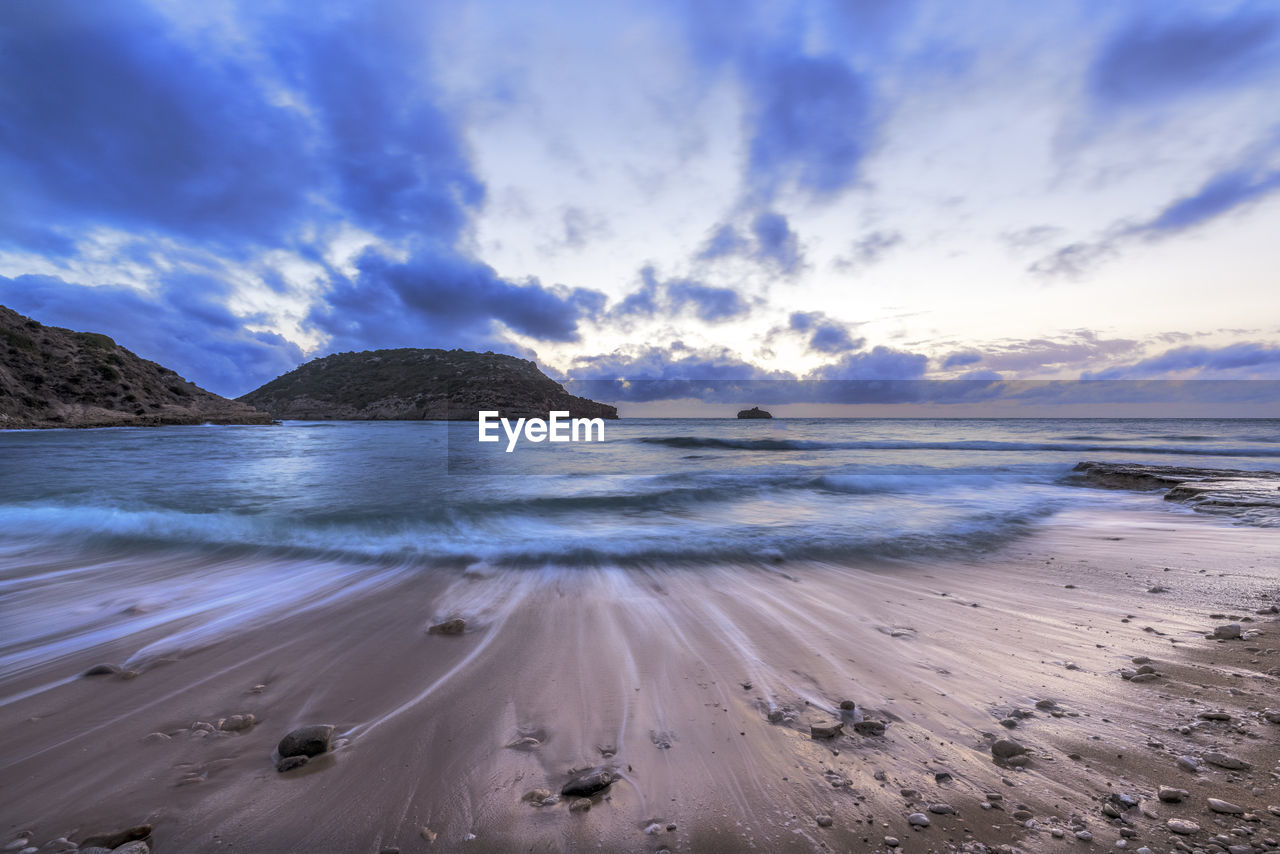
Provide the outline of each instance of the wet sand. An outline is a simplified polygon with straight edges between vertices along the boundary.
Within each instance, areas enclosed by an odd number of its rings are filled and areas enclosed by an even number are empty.
[[[0,605],[23,622],[4,631],[0,704],[0,847],[29,833],[32,846],[148,823],[155,852],[606,851],[880,851],[891,836],[903,851],[1112,849],[1206,847],[1217,833],[1262,852],[1280,834],[1277,726],[1260,713],[1280,707],[1277,617],[1257,613],[1280,603],[1280,550],[1271,531],[1156,507],[1113,514],[1067,512],[998,552],[960,559],[842,565],[787,562],[733,567],[509,570],[337,564],[227,554],[182,560],[154,555],[91,556],[7,551]],[[334,749],[297,770],[277,773],[272,749],[295,726],[334,724]],[[575,773],[610,768],[617,781],[572,811],[569,796],[543,806],[524,798],[533,789],[555,794]],[[993,759],[992,742],[1002,737],[1020,741],[1031,760],[1019,769]],[[1229,621],[1239,623],[1247,637],[1221,642],[1204,636]],[[462,635],[428,634],[428,627],[455,616],[467,621]],[[1216,750],[1252,766],[1235,772],[1202,761]],[[219,720],[252,713],[256,724],[240,733],[219,730]],[[844,723],[836,738],[813,739],[811,723]],[[1209,797],[1237,804],[1247,816],[1213,813]],[[1168,819],[1192,821],[1201,829],[1183,837],[1168,830]],[[1143,655],[1159,677],[1127,681]],[[1160,802],[1160,785],[1187,790],[1181,804]],[[129,673],[76,678],[99,662]],[[882,736],[854,731],[867,719],[886,723]],[[1180,755],[1200,760],[1199,771],[1180,768]],[[1200,719],[1210,709],[1230,719]]]

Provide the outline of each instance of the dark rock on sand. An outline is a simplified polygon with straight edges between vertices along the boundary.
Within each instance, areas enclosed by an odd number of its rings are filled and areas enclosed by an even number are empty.
[[[1161,785],[1158,790],[1158,797],[1161,802],[1168,803],[1181,803],[1188,795],[1187,790]]]
[[[117,674],[121,672],[121,668],[117,665],[106,663],[100,663],[89,668],[81,674],[84,677],[90,677],[112,675]]]
[[[276,770],[280,773],[284,773],[301,767],[309,763],[309,756],[296,755],[282,758],[276,765]]]
[[[131,842],[148,839],[151,835],[152,829],[151,824],[144,824],[112,832],[91,835],[83,839],[80,843],[80,848],[101,847],[111,850]]]
[[[1204,760],[1208,763],[1215,766],[1230,770],[1246,770],[1252,767],[1248,762],[1231,755],[1219,752],[1209,752],[1204,755]]]
[[[865,736],[879,736],[884,734],[887,725],[883,721],[869,720],[864,720],[853,723],[853,729],[857,734]]]
[[[277,751],[282,758],[300,756],[311,757],[325,753],[329,750],[334,729],[333,725],[310,725],[295,729],[286,735],[278,744]]]
[[[1242,815],[1245,811],[1243,808],[1233,803],[1215,798],[1207,798],[1207,804],[1209,809],[1215,813],[1233,815]]]
[[[585,798],[607,789],[616,779],[614,773],[609,769],[597,769],[588,773],[576,777],[565,783],[561,790],[561,796]]]
[[[1232,623],[1213,628],[1212,637],[1215,639],[1239,639],[1242,634],[1242,627],[1236,623]]]
[[[466,623],[464,619],[458,618],[453,618],[434,625],[430,626],[428,630],[428,634],[437,635],[460,635],[464,633],[466,628]]]
[[[837,737],[841,732],[844,724],[839,721],[821,720],[810,723],[810,732],[811,738],[818,739],[827,739]]]
[[[1014,757],[1026,754],[1027,750],[1024,746],[1012,739],[999,739],[992,744],[991,749],[993,757],[999,760],[1008,760]]]
[[[772,419],[772,414],[758,407],[753,407],[747,410],[742,410],[737,413],[737,418],[742,419]]]

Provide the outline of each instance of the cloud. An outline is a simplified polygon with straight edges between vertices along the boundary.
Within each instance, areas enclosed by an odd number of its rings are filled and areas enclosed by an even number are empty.
[[[225,308],[226,285],[209,277],[182,274],[169,277],[151,294],[120,285],[85,286],[68,283],[56,277],[27,275],[10,278],[0,276],[0,303],[45,324],[106,334],[138,355],[164,365],[205,388],[225,396],[235,397],[297,366],[303,355],[298,347],[275,333],[247,330],[259,318],[235,316]]]
[[[1280,347],[1258,342],[1240,342],[1220,347],[1186,346],[1174,348],[1131,364],[1088,373],[1084,378],[1093,379],[1141,379],[1166,377],[1170,376],[1226,379],[1255,377],[1269,379],[1280,377]]]
[[[879,262],[889,250],[903,242],[904,236],[898,231],[881,230],[869,233],[851,244],[849,254],[836,259],[835,264],[838,269],[847,270],[856,270],[871,266]]]
[[[852,338],[849,325],[833,319],[821,312],[794,312],[789,316],[788,327],[791,331],[809,335],[808,346],[809,351],[827,354],[837,354],[859,349],[865,345],[865,338]]]
[[[839,360],[811,371],[806,378],[817,380],[843,380],[876,381],[921,379],[924,375],[928,361],[926,355],[897,350],[880,345],[867,352],[847,354]]]
[[[720,323],[747,315],[751,308],[750,302],[733,288],[711,286],[697,280],[685,278],[660,280],[654,266],[648,265],[640,270],[641,286],[618,302],[605,316],[612,318],[625,319],[663,315],[675,316],[691,308],[695,316],[707,323]]]
[[[1002,233],[999,238],[1011,249],[1017,251],[1035,248],[1049,242],[1063,233],[1063,229],[1054,226],[1044,225],[1037,225]]]
[[[1192,16],[1155,21],[1149,14],[1135,19],[1116,33],[1101,47],[1088,72],[1087,90],[1096,103],[1119,108],[1177,98],[1190,93],[1214,91],[1253,79],[1277,60],[1277,39],[1280,23],[1274,11],[1246,6],[1222,17]]]
[[[750,259],[771,270],[784,276],[794,276],[805,267],[805,259],[798,235],[790,226],[788,219],[783,215],[773,211],[764,210],[757,213],[751,219],[748,237],[728,223],[717,225],[694,258],[701,261],[712,261],[728,257],[740,257]]]
[[[946,357],[942,364],[943,369],[948,369],[976,364],[982,360],[982,354],[973,350],[966,350],[953,352]]]

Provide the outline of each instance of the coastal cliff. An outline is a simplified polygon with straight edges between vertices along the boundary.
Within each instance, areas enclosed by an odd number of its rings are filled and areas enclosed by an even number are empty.
[[[0,305],[0,429],[68,427],[153,426],[173,424],[270,424],[270,416],[247,405],[206,391],[159,364],[138,357],[106,335],[47,326]]]
[[[304,420],[475,420],[480,410],[497,410],[503,418],[546,417],[551,410],[569,411],[572,417],[616,419],[616,407],[568,394],[561,385],[541,372],[534,362],[507,355],[456,350],[404,348],[335,354],[309,362],[239,398],[277,418]]]

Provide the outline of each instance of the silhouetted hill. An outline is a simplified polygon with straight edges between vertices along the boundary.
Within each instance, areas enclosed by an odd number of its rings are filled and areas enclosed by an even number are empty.
[[[247,405],[215,395],[182,378],[169,369],[139,357],[102,334],[49,327],[0,305],[0,428],[136,426],[153,426],[163,424],[270,424],[271,417]]]
[[[541,372],[534,362],[507,355],[456,350],[404,348],[335,354],[309,362],[239,398],[277,418],[307,420],[475,420],[479,410],[498,410],[503,417],[547,417],[551,410],[568,410],[573,417],[617,418],[616,408],[567,393],[561,385]]]

